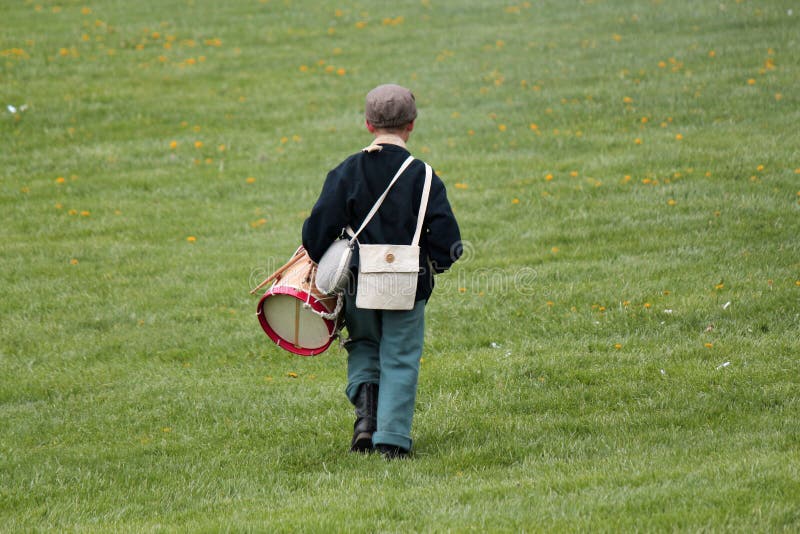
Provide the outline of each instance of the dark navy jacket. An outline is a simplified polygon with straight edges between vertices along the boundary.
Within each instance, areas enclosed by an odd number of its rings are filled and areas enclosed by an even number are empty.
[[[318,262],[331,243],[349,225],[355,232],[361,224],[377,199],[382,194],[401,165],[410,154],[404,147],[384,143],[382,151],[360,152],[349,157],[327,175],[320,196],[303,226],[302,242],[312,260]],[[434,285],[433,275],[446,271],[461,254],[462,250],[459,228],[447,198],[445,187],[440,178],[434,173],[420,243],[420,273],[417,286],[416,300],[428,300]],[[377,213],[358,237],[358,242],[366,244],[391,244],[410,245],[414,235],[425,176],[425,167],[423,161],[415,160],[404,172],[392,188]],[[357,251],[354,255],[354,267],[357,263]],[[355,289],[351,283],[350,292]]]

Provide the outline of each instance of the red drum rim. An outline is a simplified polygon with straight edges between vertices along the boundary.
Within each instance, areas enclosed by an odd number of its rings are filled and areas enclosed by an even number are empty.
[[[308,302],[312,309],[321,313],[330,313],[314,296],[309,299],[309,293],[289,286],[280,286],[271,289],[265,293],[259,301],[257,309],[257,313],[260,325],[270,339],[274,342],[281,348],[298,355],[303,356],[315,356],[325,351],[331,344],[333,340],[333,334],[335,327],[334,321],[320,317],[324,321],[330,336],[325,344],[319,347],[313,348],[298,347],[280,337],[272,328],[267,321],[262,307],[265,300],[269,297],[275,295],[288,295],[298,299],[304,302]]]

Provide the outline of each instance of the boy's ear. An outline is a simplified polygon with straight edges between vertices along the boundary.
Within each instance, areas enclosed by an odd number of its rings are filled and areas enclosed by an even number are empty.
[[[376,128],[368,121],[365,120],[365,124],[367,129],[370,133],[375,133]]]
[[[406,125],[406,129],[408,132],[412,132],[414,127],[415,122],[413,121],[412,121]]]

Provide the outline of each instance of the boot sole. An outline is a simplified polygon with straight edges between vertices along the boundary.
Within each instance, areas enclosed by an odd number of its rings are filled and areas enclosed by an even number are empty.
[[[373,448],[372,439],[372,433],[364,433],[362,432],[357,435],[353,441],[351,448],[351,452],[361,452],[359,453],[371,452]]]

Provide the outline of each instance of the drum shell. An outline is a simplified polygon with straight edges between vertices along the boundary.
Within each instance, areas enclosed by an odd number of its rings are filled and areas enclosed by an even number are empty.
[[[317,289],[315,283],[316,265],[306,256],[281,273],[270,289],[266,291],[258,303],[257,312],[260,324],[267,335],[280,347],[290,352],[303,356],[311,356],[321,354],[331,345],[336,329],[336,320],[324,318],[318,314],[328,314],[335,311],[337,296],[326,296]]]

